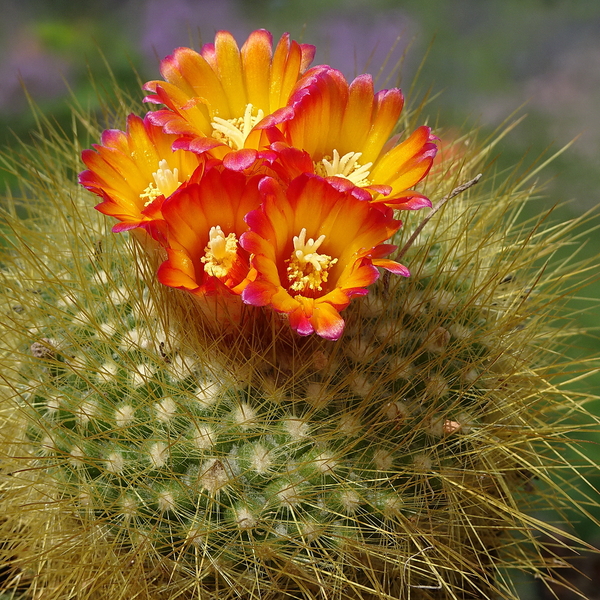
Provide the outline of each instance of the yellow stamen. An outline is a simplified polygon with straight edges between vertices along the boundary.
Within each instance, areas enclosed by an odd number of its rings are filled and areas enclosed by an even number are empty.
[[[211,136],[225,143],[235,150],[239,150],[244,148],[244,144],[253,127],[264,118],[264,111],[256,108],[256,115],[251,114],[255,111],[253,104],[247,104],[243,116],[227,120],[219,117],[214,117],[211,124],[214,130]]]
[[[164,159],[159,162],[159,167],[157,171],[152,173],[154,179],[154,183],[151,182],[140,196],[141,199],[146,200],[144,206],[147,206],[151,203],[158,197],[164,195],[167,199],[181,184],[178,180],[178,168],[170,169],[167,161]]]
[[[204,265],[204,269],[207,274],[219,278],[227,277],[237,253],[237,239],[234,233],[230,233],[226,237],[220,226],[211,227],[209,234],[209,240],[205,250],[205,256],[200,259]]]
[[[330,256],[323,254],[319,254],[317,251],[325,239],[326,235],[321,235],[314,241],[311,237],[307,242],[306,237],[306,230],[304,227],[298,236],[293,237],[294,249],[287,268],[287,273],[289,281],[291,282],[290,289],[294,291],[302,291],[306,289],[322,291],[322,283],[327,283],[330,267],[337,263],[338,259],[334,259]]]
[[[362,165],[357,162],[363,154],[360,152],[350,152],[341,157],[337,149],[333,149],[333,157],[329,156],[322,157],[322,160],[315,163],[315,172],[319,175],[325,177],[335,176],[347,179],[357,186],[366,186],[371,184],[368,178],[373,163],[371,162]]]

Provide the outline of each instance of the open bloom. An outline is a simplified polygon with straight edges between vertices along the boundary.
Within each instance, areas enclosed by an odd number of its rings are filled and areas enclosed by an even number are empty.
[[[344,322],[339,312],[348,306],[353,296],[367,294],[367,287],[379,277],[378,265],[398,274],[409,275],[408,270],[401,265],[385,258],[396,246],[383,243],[399,229],[401,222],[393,219],[391,209],[378,209],[347,192],[338,191],[322,178],[304,173],[284,189],[274,178],[264,177],[259,184],[262,200],[261,207],[249,213],[246,220],[251,229],[241,239],[242,247],[253,255],[251,262],[257,273],[255,280],[248,284],[242,292],[243,302],[258,306],[270,306],[277,311],[288,315],[291,327],[303,336],[314,333],[331,340],[339,339],[343,331]]]
[[[173,152],[172,145],[176,136],[167,134],[149,122],[148,118],[142,119],[132,114],[128,117],[126,132],[118,130],[107,130],[103,132],[100,145],[94,145],[94,150],[83,150],[82,160],[88,168],[79,175],[79,182],[104,200],[96,207],[100,212],[117,218],[120,222],[112,228],[116,232],[142,226],[151,231],[161,226],[162,217],[161,210],[162,203],[183,184],[187,182],[204,161],[194,154],[180,150]]]
[[[176,146],[199,153],[210,151],[216,158],[225,159],[226,167],[240,170],[252,163],[264,137],[263,130],[289,118],[294,112],[286,105],[298,81],[312,60],[315,50],[313,46],[290,41],[288,33],[282,36],[273,54],[271,33],[258,29],[251,34],[240,50],[230,32],[220,31],[216,34],[215,43],[205,45],[199,53],[187,48],[179,48],[161,62],[161,73],[166,81],[150,81],[143,87],[150,92],[145,101],[168,107],[151,113],[149,117],[154,124],[162,126],[167,133],[177,134],[181,139]]]
[[[239,244],[240,237],[248,228],[244,218],[248,212],[258,207],[260,200],[258,189],[259,176],[249,178],[239,173],[220,168],[213,168],[205,173],[199,182],[190,184],[173,195],[163,204],[162,210],[168,233],[167,242],[168,259],[159,267],[158,276],[160,282],[171,287],[183,289],[200,296],[222,292],[240,294],[252,276],[249,261],[249,254]]]
[[[281,155],[282,160],[289,164],[295,161],[299,172],[307,169],[325,178],[340,190],[352,190],[357,197],[403,210],[432,206],[427,198],[411,188],[424,178],[431,167],[437,149],[428,126],[420,126],[403,142],[396,144],[398,136],[390,137],[399,119],[404,103],[403,94],[396,88],[375,93],[372,77],[367,74],[359,76],[350,85],[339,71],[325,67],[315,67],[306,74],[290,101],[295,114],[278,129],[270,129],[271,148]]]

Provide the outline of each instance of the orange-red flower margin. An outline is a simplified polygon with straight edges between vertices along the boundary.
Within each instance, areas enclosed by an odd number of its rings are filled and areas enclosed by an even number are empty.
[[[229,170],[216,167],[206,172],[200,181],[189,185],[174,194],[164,202],[162,210],[168,233],[167,248],[168,259],[158,268],[158,280],[165,285],[185,290],[198,296],[217,293],[240,294],[253,275],[249,263],[249,255],[238,243],[241,236],[249,228],[243,218],[261,204],[258,189],[259,175],[251,178]],[[210,233],[212,228],[220,228],[225,238],[229,235],[232,250],[225,261],[216,261],[209,251]],[[223,246],[226,240],[221,239]]]
[[[411,189],[426,176],[432,165],[436,152],[436,146],[429,127],[420,126],[403,142],[396,144],[399,136],[392,136],[404,105],[403,95],[397,87],[375,93],[372,77],[367,74],[361,75],[349,84],[339,71],[323,66],[311,68],[290,100],[295,115],[280,126],[281,130],[274,128],[270,129],[271,148],[279,154],[287,154],[283,160],[289,164],[293,155],[297,164],[297,173],[310,167],[311,172],[315,171],[324,176],[323,158],[331,162],[335,151],[342,157],[350,153],[361,153],[356,165],[372,164],[363,182],[355,186],[351,179],[337,174],[325,178],[341,191],[352,189],[354,194],[364,199],[403,210],[430,207],[431,203],[427,197]],[[303,158],[301,151],[308,153]]]
[[[257,271],[256,279],[245,287],[242,293],[243,302],[257,306],[270,306],[277,311],[288,315],[290,326],[302,336],[315,332],[326,339],[335,340],[341,336],[345,324],[339,312],[347,307],[353,296],[367,294],[366,288],[379,277],[378,266],[408,277],[409,273],[405,267],[385,258],[396,246],[381,243],[390,238],[401,226],[401,222],[392,218],[392,209],[380,209],[358,199],[350,193],[338,191],[322,178],[304,173],[284,189],[274,178],[264,177],[259,184],[262,201],[260,208],[249,213],[246,220],[251,230],[241,237],[241,246],[252,255],[251,264]],[[293,238],[299,235],[304,228],[307,239],[317,240],[322,234],[326,237],[319,248],[320,257],[329,258],[328,277],[322,281],[322,289],[294,290],[289,277],[290,260],[295,249]]]
[[[271,34],[264,29],[252,32],[240,50],[233,36],[227,31],[217,31],[214,44],[205,44],[200,53],[188,48],[178,48],[161,62],[160,72],[166,81],[157,80],[146,83],[144,88],[151,93],[144,99],[148,102],[168,107],[151,113],[149,119],[168,133],[176,134],[181,138],[176,147],[199,153],[210,151],[215,158],[224,159],[226,167],[241,170],[256,160],[256,150],[267,141],[262,131],[289,118],[294,114],[287,103],[299,79],[312,61],[315,51],[314,46],[290,41],[289,34],[283,34],[273,53]],[[261,111],[264,117],[254,124],[241,144],[228,144],[218,134],[215,140],[215,118],[226,120],[243,118],[249,104],[253,111]]]
[[[161,161],[166,161],[172,175],[177,168],[177,179],[180,184],[186,184],[198,168],[202,169],[204,160],[191,153],[180,151],[172,152],[172,145],[177,136],[163,133],[160,127],[153,126],[147,118],[142,119],[132,114],[127,119],[127,127],[126,132],[114,129],[104,131],[101,138],[101,144],[93,144],[94,150],[84,150],[81,156],[88,169],[79,174],[79,183],[104,200],[95,207],[102,213],[117,218],[120,222],[113,227],[114,233],[142,226],[151,232],[162,228],[161,206],[166,197],[155,190],[153,201],[144,196],[144,192],[151,186],[156,187],[155,173],[159,171]]]

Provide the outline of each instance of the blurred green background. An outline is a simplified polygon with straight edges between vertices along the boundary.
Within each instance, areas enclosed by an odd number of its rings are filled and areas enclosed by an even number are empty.
[[[158,61],[178,46],[209,42],[217,29],[228,29],[241,41],[255,28],[266,27],[277,37],[287,30],[297,39],[318,45],[316,63],[329,63],[351,77],[366,70],[376,73],[394,47],[378,82],[380,87],[391,87],[398,82],[385,80],[404,53],[401,86],[407,92],[427,51],[428,57],[418,77],[421,95],[429,86],[437,95],[426,109],[431,124],[440,123],[446,131],[479,125],[490,133],[518,108],[527,118],[499,146],[498,169],[512,166],[526,154],[525,165],[551,146],[556,150],[578,136],[576,143],[549,166],[540,179],[548,181],[544,198],[529,206],[529,217],[569,200],[555,212],[555,219],[566,220],[600,205],[600,2],[596,0],[86,0],[0,0],[0,144],[5,148],[15,145],[16,137],[27,140],[35,125],[23,87],[45,113],[52,116],[66,131],[71,131],[70,93],[85,107],[98,108],[96,88],[112,88],[104,60],[108,63],[119,85],[142,98],[133,70],[144,80],[158,78]],[[582,297],[571,304],[579,324],[592,331],[600,325],[598,310],[585,311],[592,305]],[[581,256],[600,256],[600,236],[592,232],[576,244],[585,243]],[[581,337],[572,351],[580,356],[600,351],[600,341]],[[584,452],[600,463],[600,435],[588,434]],[[600,535],[598,529],[582,521],[573,524],[580,534],[597,545]],[[600,283],[594,282],[581,295],[600,299]],[[593,581],[600,582],[600,563],[584,567]],[[583,389],[600,388],[600,378],[597,374],[582,382]],[[543,593],[531,584],[523,598]],[[0,186],[16,184],[0,172]],[[599,517],[599,507],[589,507]],[[600,403],[593,408],[600,416]],[[591,482],[599,486],[598,476]]]

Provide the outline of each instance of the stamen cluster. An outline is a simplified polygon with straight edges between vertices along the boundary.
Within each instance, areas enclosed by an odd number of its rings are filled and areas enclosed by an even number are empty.
[[[166,160],[162,159],[159,163],[157,171],[152,173],[154,179],[154,183],[150,182],[148,186],[140,196],[141,199],[146,200],[143,207],[146,207],[154,201],[157,197],[161,196],[168,197],[182,184],[178,180],[178,168],[171,170]]]
[[[264,117],[264,112],[260,109],[256,110],[257,114],[253,115],[253,108],[252,104],[247,104],[242,117],[235,118],[226,120],[222,118],[215,116],[211,124],[214,130],[212,136],[216,139],[224,142],[235,150],[240,150],[244,148],[245,142],[255,125],[261,121]]]
[[[205,249],[205,255],[200,259],[204,266],[205,272],[210,276],[221,278],[226,276],[229,272],[237,255],[238,241],[234,233],[231,233],[226,236],[220,226],[211,227],[209,234],[209,241]]]
[[[287,270],[288,278],[291,283],[290,289],[295,291],[302,292],[308,289],[321,291],[323,283],[327,282],[329,270],[338,260],[324,254],[319,254],[317,251],[325,239],[326,235],[321,235],[316,241],[311,238],[306,242],[306,230],[304,227],[298,236],[293,236],[294,249]]]
[[[399,88],[375,92],[371,75],[361,75],[349,84],[340,72],[324,64],[309,69],[315,47],[296,43],[285,34],[274,49],[270,33],[260,30],[253,32],[240,49],[229,32],[217,32],[214,44],[206,44],[200,52],[180,47],[160,63],[164,80],[146,82],[147,102],[163,106],[142,118],[130,114],[126,131],[110,130],[103,133],[101,143],[81,155],[88,169],[80,175],[80,183],[103,199],[96,209],[119,220],[113,231],[141,229],[166,251],[166,259],[158,269],[158,281],[168,286],[182,289],[205,301],[209,295],[234,303],[268,307],[286,316],[292,328],[302,335],[314,333],[328,339],[339,339],[345,324],[339,312],[379,277],[378,266],[408,277],[408,269],[386,258],[396,247],[385,243],[402,226],[393,210],[412,210],[432,205],[426,197],[412,188],[428,173],[437,150],[429,128],[423,125],[399,143],[394,133],[404,102]]]

